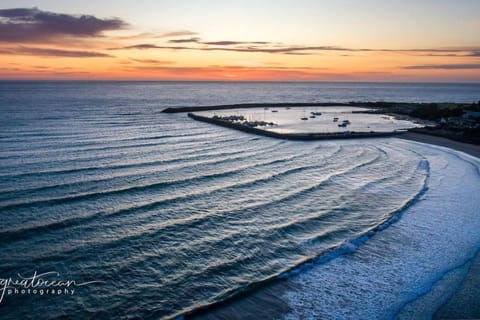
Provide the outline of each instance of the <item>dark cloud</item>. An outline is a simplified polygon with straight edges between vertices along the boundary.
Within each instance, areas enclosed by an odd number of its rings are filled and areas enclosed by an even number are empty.
[[[472,48],[458,48],[434,49],[436,48],[430,49],[405,49],[401,50],[385,49],[380,49],[375,51],[386,52],[396,52],[410,54],[417,56],[440,57],[458,57],[462,58],[467,57],[480,57],[480,48],[470,47]]]
[[[472,63],[474,64],[441,64],[419,65],[407,66],[403,67],[403,69],[424,70],[438,69],[445,70],[455,70],[476,69],[480,69],[480,64],[476,63],[478,64]]]
[[[230,41],[202,42],[197,38],[170,40],[169,43],[194,43],[186,46],[169,46],[146,43],[116,48],[111,48],[111,50],[130,49],[153,49],[176,50],[213,51],[239,52],[252,53],[263,53],[293,55],[317,55],[322,52],[341,52],[340,56],[348,56],[352,53],[373,52],[378,52],[408,54],[420,56],[445,57],[456,57],[460,58],[469,57],[480,57],[480,51],[478,47],[468,48],[452,48],[412,49],[360,48],[352,48],[336,46],[291,46],[283,44],[264,42]]]
[[[198,35],[198,33],[186,30],[182,30],[180,31],[176,31],[164,33],[157,36],[157,37],[164,38],[172,37],[189,36],[193,36]]]
[[[421,56],[438,57],[470,57],[473,55],[471,54],[463,54],[447,53],[441,54],[443,53],[428,53],[424,54],[414,54],[417,56]]]
[[[219,47],[212,47],[200,48],[197,50],[210,51],[227,51],[240,52],[263,53],[280,54],[303,55],[307,55],[314,54],[318,51],[348,51],[349,49],[339,47],[325,46],[286,46],[280,47],[258,46],[240,46],[238,47],[229,47],[225,48]]]
[[[249,44],[258,45],[264,45],[269,44],[269,42],[257,41],[252,42],[246,41],[216,41],[212,42],[201,42],[204,44],[209,45],[222,46],[241,45]]]
[[[138,45],[126,46],[124,47],[110,48],[107,50],[115,50],[134,49],[141,50],[156,49],[160,49],[181,50],[198,50],[192,47],[180,46],[160,46],[153,44],[136,44]]]
[[[111,48],[108,50],[113,50],[130,49],[137,49],[141,50],[148,49],[160,49],[165,48],[152,44],[136,44],[138,45],[134,45],[117,48]]]
[[[141,59],[131,58],[131,60],[137,62],[141,63],[150,64],[163,65],[176,63],[172,61],[161,60],[151,59]]]
[[[125,22],[117,18],[107,19],[100,19],[90,15],[75,15],[61,14],[40,10],[37,8],[19,8],[15,9],[0,9],[0,42],[12,42],[17,43],[40,42],[51,41],[59,38],[70,37],[96,37],[101,36],[104,31],[124,29],[127,25]]]
[[[133,40],[137,39],[154,38],[155,36],[155,34],[149,33],[140,33],[138,34],[129,35],[117,36],[111,38],[114,40]]]
[[[183,50],[212,51],[219,51],[242,52],[264,53],[295,54],[303,55],[314,54],[314,51],[348,51],[349,49],[339,47],[325,46],[309,46],[303,47],[299,46],[289,47],[278,47],[256,46],[223,47],[204,47],[182,46],[160,46],[155,44],[151,44],[140,44],[116,48],[112,48],[109,50],[136,49],[144,50],[145,49],[160,49]]]
[[[269,44],[269,42],[265,42],[257,41],[259,42],[252,41],[254,42],[248,41],[222,41],[206,42],[202,42],[200,37],[193,37],[192,38],[184,39],[174,39],[167,41],[170,43],[196,43],[214,46],[224,46],[245,45],[264,45]]]
[[[113,56],[104,53],[89,51],[66,50],[58,49],[45,48],[31,47],[19,46],[21,47],[9,48],[0,48],[0,55],[31,55],[35,56],[58,57],[70,57],[81,58],[104,57],[111,57]]]
[[[203,50],[221,50],[228,51],[245,52],[281,54],[291,54],[306,55],[315,54],[320,51],[352,51],[365,50],[363,49],[352,49],[334,46],[270,46],[238,46],[240,47],[229,48],[206,48]]]
[[[197,37],[192,37],[194,38],[182,39],[174,39],[167,41],[170,43],[199,43],[201,39]]]
[[[162,33],[142,33],[130,35],[113,37],[112,39],[117,40],[124,40],[145,39],[157,39],[174,37],[189,36],[194,36],[198,34],[195,32],[183,30],[181,31],[177,31]]]

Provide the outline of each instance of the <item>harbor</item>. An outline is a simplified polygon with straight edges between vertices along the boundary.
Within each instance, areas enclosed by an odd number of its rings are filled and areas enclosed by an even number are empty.
[[[198,121],[200,121],[224,127],[258,135],[281,139],[294,140],[319,140],[342,139],[367,138],[373,138],[384,137],[402,134],[407,130],[398,130],[386,132],[358,132],[352,131],[321,133],[323,132],[297,133],[285,133],[273,131],[262,128],[232,121],[229,121],[219,117],[212,117],[204,116],[192,113],[188,113],[188,117]]]
[[[315,106],[306,107],[302,105],[281,106],[277,105],[273,106],[267,105],[253,107],[249,106],[235,109],[213,109],[205,110],[201,109],[195,112],[189,112],[188,116],[192,119],[228,128],[259,135],[288,140],[318,140],[339,139],[370,138],[383,137],[401,134],[410,129],[423,127],[423,125],[404,119],[398,119],[389,115],[371,112],[370,108],[340,105],[319,107]]]

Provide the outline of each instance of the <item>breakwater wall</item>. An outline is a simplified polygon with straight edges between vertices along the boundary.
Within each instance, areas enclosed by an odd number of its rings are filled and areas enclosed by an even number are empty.
[[[248,108],[274,108],[287,107],[291,108],[300,107],[315,107],[338,106],[355,106],[359,107],[363,106],[363,103],[357,103],[353,102],[349,103],[341,103],[330,102],[326,103],[255,103],[237,104],[225,105],[205,106],[183,107],[173,107],[167,108],[161,111],[163,113],[176,113],[191,112],[200,111],[223,110],[231,109]]]
[[[368,138],[384,137],[398,135],[405,131],[381,132],[356,132],[324,133],[280,133],[248,126],[238,123],[227,121],[221,119],[202,116],[191,113],[187,113],[189,117],[195,120],[213,124],[249,133],[281,139],[294,140],[320,140],[343,139]]]

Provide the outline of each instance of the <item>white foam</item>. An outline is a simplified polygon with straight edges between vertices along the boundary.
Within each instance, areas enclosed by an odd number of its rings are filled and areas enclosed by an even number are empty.
[[[467,260],[472,258],[480,246],[480,174],[480,160],[449,149],[393,139],[386,143],[397,147],[415,151],[424,156],[430,165],[429,189],[416,204],[406,210],[399,221],[378,233],[352,253],[344,255],[323,264],[316,264],[305,272],[291,277],[290,281],[300,285],[300,290],[288,291],[283,296],[293,310],[285,319],[390,319],[395,317],[405,306],[431,290],[432,286],[446,274],[462,266]],[[424,310],[431,315],[432,310]]]

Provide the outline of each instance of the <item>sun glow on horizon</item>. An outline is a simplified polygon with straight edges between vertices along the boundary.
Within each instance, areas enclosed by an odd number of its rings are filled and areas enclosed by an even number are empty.
[[[480,82],[480,46],[478,37],[480,25],[473,12],[480,12],[480,3],[464,0],[449,4],[445,1],[425,1],[420,5],[412,1],[394,1],[388,4],[375,0],[368,0],[361,4],[353,4],[343,0],[333,3],[325,1],[265,1],[209,2],[163,1],[143,1],[141,7],[129,1],[118,4],[108,1],[85,7],[53,1],[6,1],[0,9],[0,79],[7,79],[203,80],[248,81],[427,81]]]

